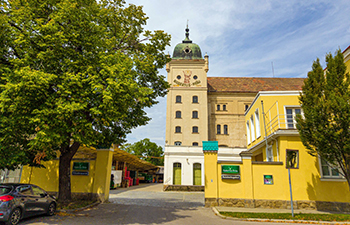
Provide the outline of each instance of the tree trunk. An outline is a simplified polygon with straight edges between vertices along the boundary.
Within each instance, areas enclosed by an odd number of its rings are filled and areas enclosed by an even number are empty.
[[[58,201],[61,202],[66,202],[71,201],[71,186],[70,171],[70,167],[71,161],[73,157],[77,151],[80,145],[80,144],[75,142],[72,146],[62,149],[61,148],[61,152],[59,164],[59,186]]]

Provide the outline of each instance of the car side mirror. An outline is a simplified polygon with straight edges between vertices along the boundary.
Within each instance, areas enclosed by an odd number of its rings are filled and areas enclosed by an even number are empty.
[[[40,197],[46,197],[48,195],[46,193],[42,193],[41,195],[40,193]]]

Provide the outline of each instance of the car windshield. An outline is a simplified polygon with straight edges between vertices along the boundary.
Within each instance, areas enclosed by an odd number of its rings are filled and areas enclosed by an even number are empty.
[[[8,194],[12,189],[11,187],[4,186],[0,186],[0,195]]]

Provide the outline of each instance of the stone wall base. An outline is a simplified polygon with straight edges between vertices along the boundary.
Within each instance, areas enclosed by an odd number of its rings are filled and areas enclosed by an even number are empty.
[[[163,188],[164,191],[176,191],[193,192],[204,192],[204,186],[194,185],[164,185]]]
[[[290,201],[280,200],[265,200],[257,199],[259,200],[247,199],[242,199],[220,198],[219,199],[213,198],[205,198],[205,207],[223,206],[230,207],[238,207],[253,208],[286,209],[291,209]],[[323,211],[346,212],[350,213],[350,203],[336,202],[314,201],[293,201],[293,208],[295,209],[316,210]]]

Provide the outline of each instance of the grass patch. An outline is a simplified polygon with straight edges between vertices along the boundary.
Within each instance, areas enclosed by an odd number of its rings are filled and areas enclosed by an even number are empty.
[[[58,203],[57,209],[60,210],[64,210],[77,209],[82,208],[97,202],[98,201],[88,200],[78,200],[80,201],[75,201],[62,203]]]
[[[254,213],[232,212],[220,212],[221,215],[229,217],[242,218],[249,218],[270,219],[276,219],[297,220],[304,220],[325,221],[350,221],[350,214],[305,214],[301,213],[297,214],[294,214],[294,218],[290,213]]]

